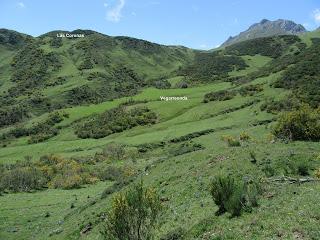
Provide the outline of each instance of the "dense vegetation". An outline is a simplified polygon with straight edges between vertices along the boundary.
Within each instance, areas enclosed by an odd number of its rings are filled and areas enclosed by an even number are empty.
[[[320,141],[320,109],[313,109],[307,105],[303,105],[297,110],[289,112],[282,114],[278,120],[277,124],[274,129],[274,134],[281,138],[292,140],[307,140]]]
[[[25,118],[27,117],[27,111],[25,107],[23,106],[17,105],[19,106],[5,107],[1,108],[0,111],[0,127],[6,126],[7,125],[11,125],[21,121]]]
[[[320,98],[320,45],[319,41],[313,40],[312,46],[300,54],[297,59],[297,63],[293,66],[288,68],[283,74],[281,78],[279,79],[275,85],[275,87],[281,87],[291,89],[293,89],[296,96],[298,98],[302,101],[307,103],[314,107],[319,106]]]
[[[226,54],[245,55],[249,55],[253,56],[259,54],[265,56],[269,56],[275,58],[279,57],[293,44],[301,41],[299,37],[294,35],[283,35],[285,36],[259,38],[241,42],[226,47]]]
[[[9,94],[16,96],[44,85],[46,80],[49,78],[51,73],[58,70],[61,66],[61,63],[57,54],[53,53],[46,53],[35,44],[28,44],[14,57],[11,63],[13,70],[13,74],[11,80],[17,84],[16,86],[9,89]]]
[[[228,76],[228,72],[235,70],[241,70],[246,68],[247,66],[244,60],[240,57],[232,55],[233,56],[225,55],[221,52],[217,51],[218,52],[198,52],[195,57],[193,63],[181,71],[182,74],[195,81],[207,82],[217,80],[219,80]]]
[[[153,124],[156,122],[157,117],[155,113],[151,111],[147,108],[135,108],[127,110],[122,106],[109,110],[100,115],[94,116],[87,119],[76,125],[76,134],[81,138],[102,138],[114,133],[123,131],[140,125]]]
[[[205,103],[211,101],[224,101],[232,99],[236,94],[236,92],[234,91],[229,91],[223,90],[221,91],[220,91],[208,93],[204,96],[204,101]]]

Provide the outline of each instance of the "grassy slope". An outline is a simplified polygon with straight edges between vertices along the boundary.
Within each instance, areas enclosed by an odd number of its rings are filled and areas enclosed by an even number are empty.
[[[264,176],[259,165],[267,158],[274,162],[292,153],[315,156],[320,154],[319,144],[310,142],[272,143],[268,140],[271,125],[254,126],[255,121],[271,119],[275,116],[259,111],[259,103],[223,115],[221,111],[239,106],[251,101],[268,97],[282,98],[287,92],[281,89],[273,89],[268,85],[279,77],[278,73],[264,78],[256,79],[253,83],[264,83],[264,91],[255,96],[249,97],[237,96],[233,99],[221,102],[202,103],[203,94],[233,87],[228,83],[218,83],[186,89],[174,89],[162,90],[150,88],[144,90],[132,98],[136,100],[147,100],[146,105],[159,115],[160,122],[150,127],[139,127],[101,139],[77,139],[73,133],[72,122],[94,113],[99,113],[116,106],[128,98],[124,98],[95,105],[81,106],[65,109],[71,116],[59,124],[62,128],[59,135],[43,143],[28,145],[25,138],[18,139],[6,148],[0,148],[0,162],[9,162],[21,159],[28,154],[35,159],[47,153],[56,153],[66,156],[92,155],[110,141],[115,141],[132,145],[166,140],[193,132],[212,128],[231,127],[227,130],[221,130],[192,140],[202,144],[206,149],[174,157],[165,150],[156,150],[154,154],[137,160],[136,166],[143,168],[148,165],[153,166],[145,173],[143,178],[146,184],[156,187],[162,195],[169,198],[157,237],[179,226],[186,230],[185,239],[213,239],[219,236],[223,239],[320,239],[318,228],[320,213],[317,203],[320,188],[319,184],[287,185],[269,184],[264,195],[260,201],[260,206],[251,213],[238,218],[229,219],[227,215],[219,217],[215,216],[216,207],[208,194],[207,187],[211,177],[221,172],[231,172],[236,175]],[[111,182],[101,183],[74,190],[47,190],[42,192],[9,194],[0,197],[0,239],[48,239],[51,232],[51,239],[100,239],[99,230],[98,215],[110,207],[111,196],[103,200],[100,199],[100,194]],[[230,148],[219,138],[223,135],[239,136],[242,131],[248,132],[253,139],[242,147]],[[245,71],[231,74],[240,75],[248,73],[268,62],[267,58],[256,56],[249,59],[245,55],[249,67]],[[159,96],[188,96],[189,100],[185,102],[159,102]],[[56,88],[46,90],[46,95],[54,97],[68,85],[63,85]],[[88,234],[80,235],[80,230],[90,222],[95,226]],[[257,153],[258,165],[251,164],[249,157],[250,149]],[[66,74],[74,68],[71,62],[63,67]],[[28,124],[45,119],[44,115],[31,120]],[[173,78],[168,80],[174,84],[182,79]],[[78,84],[76,77],[69,84]],[[75,208],[71,209],[71,203],[75,203]],[[51,213],[49,217],[45,217],[47,212]]]

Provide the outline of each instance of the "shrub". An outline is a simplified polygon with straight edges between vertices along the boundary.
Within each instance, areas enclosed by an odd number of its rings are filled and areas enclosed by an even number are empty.
[[[160,80],[156,81],[152,84],[157,88],[160,89],[167,89],[171,88],[171,86],[170,82],[165,79]]]
[[[108,167],[104,169],[99,173],[99,177],[101,180],[118,181],[122,178],[124,173],[123,174],[123,169],[119,167],[109,166]]]
[[[184,142],[186,143],[178,144],[180,145],[173,147],[174,148],[170,149],[170,153],[174,156],[176,156],[192,152],[204,149],[204,148],[201,144],[190,142]]]
[[[102,232],[106,240],[107,239],[114,239],[125,240],[129,239],[133,240],[152,239],[154,230],[157,226],[157,222],[161,211],[161,205],[159,197],[153,188],[144,188],[142,182],[135,185],[126,192],[117,194],[113,199],[112,208],[107,214],[108,215],[105,226],[105,231]]]
[[[228,146],[231,147],[237,147],[241,146],[241,145],[240,141],[235,138],[232,136],[222,136],[222,138],[226,143],[227,141]]]
[[[235,182],[234,178],[232,178],[228,176],[226,177],[222,176],[218,176],[213,179],[211,183],[210,190],[211,195],[216,205],[218,205],[219,209],[216,213],[217,215],[221,215],[227,211],[227,203],[230,199],[237,188],[236,182]]]
[[[177,88],[182,88],[183,89],[188,88],[188,83],[185,81],[181,81],[179,82],[174,86]]]
[[[116,143],[110,143],[104,148],[102,153],[103,155],[104,156],[112,160],[120,160],[124,158],[125,153],[125,149],[124,145]]]
[[[41,171],[40,171],[34,167],[19,167],[21,168],[16,168],[4,172],[3,175],[0,180],[0,188],[6,189],[15,192],[20,192],[25,191],[27,192],[36,189],[40,189],[44,187],[46,182],[44,177]]]
[[[220,215],[226,212],[230,213],[232,217],[236,216],[240,216],[243,210],[247,211],[251,211],[252,207],[258,206],[257,197],[259,193],[258,184],[256,183],[245,182],[243,183],[237,180],[230,176],[219,176],[214,178],[211,182],[210,187],[210,192],[215,204],[217,204],[219,208],[215,215]]]
[[[320,108],[316,109],[312,109],[309,105],[303,105],[299,110],[283,113],[279,118],[276,125],[273,130],[274,135],[279,138],[293,140],[311,140],[316,141],[320,140]]]
[[[317,170],[316,168],[315,174],[314,174],[316,178],[320,179],[320,168],[318,168]]]
[[[183,239],[183,236],[185,231],[180,227],[178,228],[177,228],[169,232],[160,238],[160,240],[178,240]]]
[[[249,141],[251,137],[250,136],[247,132],[241,132],[239,138],[241,141]]]
[[[54,188],[71,189],[78,188],[83,184],[83,180],[81,176],[79,174],[75,173],[72,171],[67,171],[69,172],[65,172],[62,174],[58,174],[50,181],[49,186],[49,187]]]

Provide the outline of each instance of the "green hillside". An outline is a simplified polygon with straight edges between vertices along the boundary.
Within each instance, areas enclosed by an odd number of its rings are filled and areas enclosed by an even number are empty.
[[[320,31],[296,36],[265,37],[241,42],[216,51],[199,51],[178,46],[166,46],[128,37],[112,37],[88,30],[76,30],[69,34],[85,34],[84,38],[57,38],[56,34],[64,31],[54,31],[35,38],[7,30],[0,30],[0,239],[108,239],[105,230],[111,209],[115,208],[117,198],[143,180],[144,187],[154,189],[162,208],[152,235],[156,239],[319,239],[320,156],[319,63]],[[223,184],[229,181],[229,185],[219,193],[217,178]],[[188,100],[161,100],[161,97],[186,97]],[[222,200],[219,204],[215,190]]]

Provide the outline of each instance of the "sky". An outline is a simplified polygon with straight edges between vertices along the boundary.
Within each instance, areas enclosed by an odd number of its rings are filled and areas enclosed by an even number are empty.
[[[288,19],[304,25],[310,31],[320,26],[320,0],[268,0],[264,1],[252,0],[50,0],[0,0],[0,27],[14,30],[36,36],[55,30],[91,29],[112,36],[128,36],[168,45],[181,45],[198,49],[210,49],[218,46],[226,40],[229,36],[233,36],[246,29],[251,25],[264,19],[274,20],[279,19]]]

